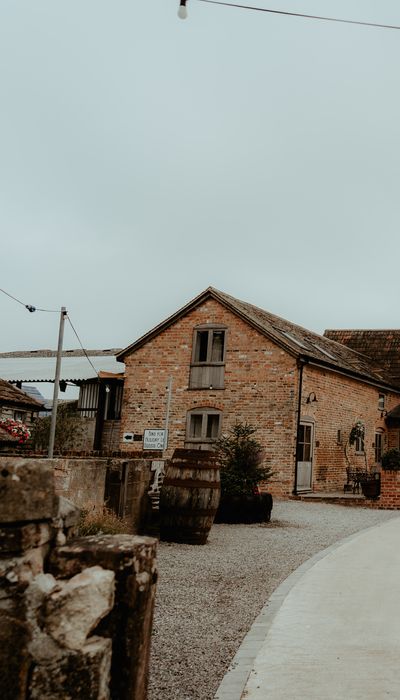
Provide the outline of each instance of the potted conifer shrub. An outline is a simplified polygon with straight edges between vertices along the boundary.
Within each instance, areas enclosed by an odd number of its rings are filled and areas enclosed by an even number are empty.
[[[273,503],[271,493],[260,492],[260,483],[265,483],[271,478],[272,474],[270,467],[265,464],[265,456],[263,447],[254,437],[256,428],[246,423],[236,423],[227,435],[222,436],[217,442],[215,450],[220,468],[221,488],[221,496],[215,522],[238,523],[269,522]]]

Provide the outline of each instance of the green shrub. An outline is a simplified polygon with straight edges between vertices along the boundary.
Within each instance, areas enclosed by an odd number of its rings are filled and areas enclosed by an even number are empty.
[[[79,449],[82,440],[84,429],[84,422],[79,413],[68,403],[58,405],[54,449],[57,454],[72,449]],[[35,419],[31,429],[31,443],[34,449],[45,449],[48,447],[50,432],[51,420],[51,416],[46,416]]]
[[[237,423],[230,431],[228,435],[222,437],[217,441],[215,450],[221,470],[221,495],[251,495],[257,492],[258,484],[269,480],[273,474],[269,466],[264,465],[265,456],[263,447],[253,436],[257,429],[250,424]]]
[[[391,449],[382,455],[382,468],[385,470],[400,470],[400,451],[397,449]]]

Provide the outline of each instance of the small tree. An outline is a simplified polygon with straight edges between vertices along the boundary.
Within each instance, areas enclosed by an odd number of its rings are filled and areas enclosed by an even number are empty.
[[[215,450],[221,469],[221,495],[251,495],[256,492],[259,483],[267,481],[272,477],[273,473],[270,467],[264,464],[265,455],[263,447],[253,436],[256,430],[251,424],[236,423],[227,436],[223,436],[217,441]]]
[[[61,453],[70,449],[79,449],[79,444],[81,440],[83,432],[82,420],[79,414],[67,403],[58,405],[54,447],[55,452]],[[31,429],[31,438],[32,444],[35,449],[47,449],[49,441],[51,420],[51,416],[41,417],[36,419]]]

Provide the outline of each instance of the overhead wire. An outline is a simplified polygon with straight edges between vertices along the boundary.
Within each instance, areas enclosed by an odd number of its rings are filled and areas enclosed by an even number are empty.
[[[363,26],[386,29],[400,30],[400,25],[395,25],[353,20],[349,20],[341,18],[327,16],[323,16],[301,13],[288,11],[271,9],[255,6],[226,2],[223,0],[197,0],[200,2],[249,10],[279,15],[330,22],[340,23]]]
[[[46,309],[37,307],[30,304],[26,304],[22,301],[12,295],[5,290],[0,288],[0,291],[12,299],[26,308],[28,311],[32,312],[37,311],[53,313],[58,313],[60,312],[59,308],[58,310],[50,309]]]
[[[60,313],[60,310],[46,309],[35,307],[29,304],[26,304],[22,301],[5,290],[0,287],[0,292],[1,292],[18,303],[31,312],[38,311],[53,313]],[[71,320],[69,316],[68,312],[65,312],[65,316],[69,322],[72,329],[75,335],[84,354],[91,366],[97,376],[99,376],[99,372],[95,367],[89,357]]]
[[[76,337],[85,356],[96,374],[99,378],[99,373],[98,371],[93,364],[89,357],[85,348],[84,348],[79,336],[67,312],[66,317]]]

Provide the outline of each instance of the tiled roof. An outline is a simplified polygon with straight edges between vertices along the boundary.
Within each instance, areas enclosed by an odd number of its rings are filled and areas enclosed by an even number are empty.
[[[369,357],[374,366],[380,370],[390,383],[400,386],[400,330],[396,329],[380,330],[342,330],[330,329],[325,331],[324,336]]]
[[[295,357],[318,363],[354,376],[360,377],[378,384],[391,383],[370,358],[333,340],[315,333],[260,308],[231,296],[210,286],[198,296],[148,333],[140,338],[116,356],[120,360],[140,347],[171,325],[184,315],[204,302],[209,298],[215,299],[256,329]]]
[[[27,407],[33,410],[41,408],[43,404],[12,385],[4,380],[0,379],[0,405],[10,404]]]

